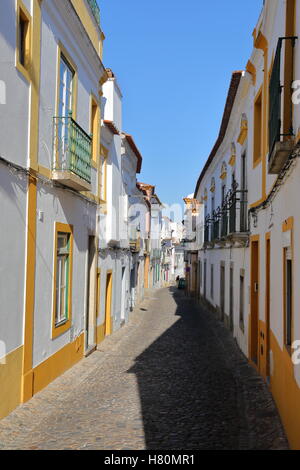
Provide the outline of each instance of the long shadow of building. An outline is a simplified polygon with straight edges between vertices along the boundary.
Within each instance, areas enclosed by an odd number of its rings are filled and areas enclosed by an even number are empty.
[[[147,449],[234,449],[238,447],[240,421],[239,417],[236,382],[231,370],[226,363],[224,350],[217,340],[215,330],[211,328],[209,318],[196,306],[195,302],[174,288],[169,288],[177,304],[176,314],[179,320],[136,358],[136,364],[127,372],[136,374],[139,389]]]

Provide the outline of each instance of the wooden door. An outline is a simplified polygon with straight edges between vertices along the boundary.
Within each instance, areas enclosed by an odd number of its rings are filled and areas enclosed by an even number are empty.
[[[258,365],[258,350],[259,340],[258,342],[259,328],[258,322],[259,316],[259,241],[252,241],[251,244],[251,330],[250,353],[250,358],[254,363],[254,364]]]

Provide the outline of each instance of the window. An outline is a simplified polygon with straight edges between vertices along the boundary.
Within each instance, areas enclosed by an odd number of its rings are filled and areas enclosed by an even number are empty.
[[[194,232],[196,231],[197,223],[197,214],[192,214],[192,231]]]
[[[75,72],[65,57],[61,53],[60,64],[60,77],[59,100],[59,116],[67,118],[69,114],[73,109],[73,80]]]
[[[70,259],[69,244],[70,238],[69,234],[63,233],[58,233],[57,240],[57,244],[56,281],[56,298],[55,321],[56,326],[68,320],[68,289],[69,267],[69,257]]]
[[[247,230],[248,219],[247,200],[247,156],[245,151],[242,155],[241,160],[241,172],[240,195],[240,232],[246,232]]]
[[[291,249],[287,247],[284,251],[285,257],[285,343],[289,348],[292,343],[292,298],[293,294],[292,283],[292,264]]]
[[[72,246],[73,242],[72,227],[68,225],[57,223],[55,231],[55,250],[54,273],[54,307],[52,336],[55,337],[69,329],[71,322],[71,298],[72,276]]]
[[[16,52],[17,58],[16,62],[18,70],[22,72],[29,81],[29,75],[28,75],[30,67],[31,41],[31,18],[29,13],[24,5],[20,1],[18,2],[17,25],[17,47]]]
[[[256,98],[254,106],[254,144],[253,159],[253,163],[254,165],[259,162],[261,158],[262,144],[262,92],[260,91],[257,98]]]
[[[100,200],[105,202],[107,197],[107,164],[108,150],[103,147],[101,147],[100,161],[99,164],[99,192]]]
[[[99,108],[97,103],[95,99],[93,97],[91,100],[91,118],[90,131],[92,135],[92,160],[97,163],[97,159],[99,136]]]

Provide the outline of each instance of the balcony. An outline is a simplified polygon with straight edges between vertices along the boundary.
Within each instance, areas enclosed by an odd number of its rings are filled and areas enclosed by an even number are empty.
[[[282,91],[284,90],[284,97],[283,101],[285,101],[287,93],[290,93],[290,81],[288,77],[284,77],[284,85],[281,84],[281,72],[283,41],[285,41],[285,54],[290,57],[293,62],[295,39],[295,37],[288,37],[286,38],[279,38],[271,76],[270,80],[269,93],[270,110],[269,111],[269,153],[268,172],[271,174],[279,174],[289,157],[294,147],[293,136],[292,122],[289,124],[284,123],[282,118],[283,114],[282,109]],[[291,97],[288,98],[291,102]]]
[[[53,135],[54,161],[52,171],[52,179],[62,184],[78,191],[91,191],[91,168],[92,146],[92,139],[76,122],[71,116],[67,117],[53,117]]]
[[[96,0],[87,0],[87,1],[89,5],[93,15],[99,27],[100,28],[101,28],[100,23],[100,9],[98,5]]]
[[[228,192],[224,199],[223,205],[213,212],[212,218],[208,215],[205,220],[204,237],[204,248],[211,248],[217,245],[224,246],[228,243],[232,245],[236,243],[240,245],[244,246],[248,243],[249,235],[248,229],[247,194],[247,190],[239,190],[236,183]]]

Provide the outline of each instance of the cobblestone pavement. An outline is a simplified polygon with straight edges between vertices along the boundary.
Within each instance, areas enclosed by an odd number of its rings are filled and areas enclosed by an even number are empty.
[[[274,403],[265,384],[241,354],[227,329],[209,313],[199,307],[182,293],[174,288],[147,291],[146,299],[132,314],[129,324],[105,340],[94,354],[83,360],[24,405],[0,422],[0,449],[102,449],[106,450],[153,449],[185,450],[202,449],[288,449],[288,447]]]

